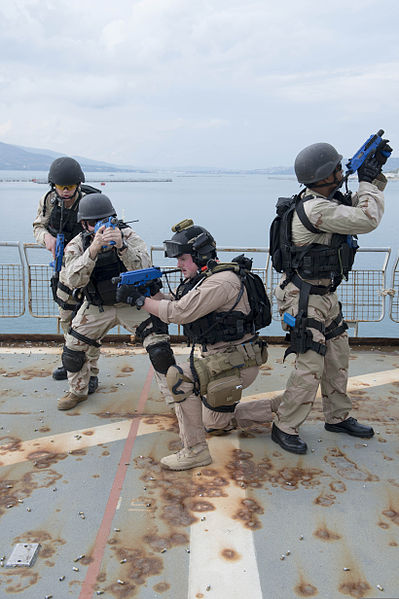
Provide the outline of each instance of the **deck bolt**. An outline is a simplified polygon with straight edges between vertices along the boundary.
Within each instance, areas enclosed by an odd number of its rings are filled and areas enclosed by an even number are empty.
[[[79,568],[74,566],[72,569],[73,571],[78,572],[79,570]]]
[[[286,556],[288,556],[292,553],[291,552],[289,549],[286,553]]]
[[[96,595],[100,595],[104,594],[104,591],[102,590],[97,590],[96,593]]]
[[[120,559],[120,564],[126,563],[127,561],[127,559],[125,558],[121,560]]]
[[[125,584],[125,582],[119,579],[117,581],[118,584],[123,585]]]
[[[59,577],[59,581],[61,581],[65,580],[65,575],[63,575]]]
[[[31,508],[29,507],[27,507],[26,510],[27,512],[31,512]]]
[[[53,595],[47,595],[46,594],[45,599],[52,599],[53,597]]]
[[[282,554],[280,557],[280,559],[281,561],[285,560],[285,555]]]
[[[200,520],[203,521],[207,520],[206,519],[205,515],[204,517],[203,515]]]
[[[206,591],[210,591],[211,589],[211,585],[207,585],[206,587]]]
[[[383,591],[384,591],[384,587],[382,585],[378,584],[377,583],[376,587],[378,590]]]
[[[164,548],[161,550],[161,553],[165,553],[167,550],[168,549]]]
[[[300,535],[299,538],[300,541],[304,540],[304,535]]]
[[[12,484],[8,484],[7,483],[6,488],[9,489],[13,488],[13,485]]]
[[[363,448],[364,447],[367,447],[369,445],[366,443],[362,443]]]
[[[350,568],[346,567],[345,568],[344,566],[343,571],[350,571]]]
[[[147,506],[145,507],[151,507],[151,503],[149,503],[145,505]]]
[[[186,548],[186,552],[189,553],[190,553],[190,548]]]
[[[121,529],[119,528],[114,528],[115,533],[116,532],[120,532]]]

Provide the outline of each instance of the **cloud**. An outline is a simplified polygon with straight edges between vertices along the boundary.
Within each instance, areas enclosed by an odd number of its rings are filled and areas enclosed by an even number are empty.
[[[397,0],[364,0],[349,5],[341,0],[326,5],[313,0],[274,2],[270,0],[199,0],[195,2],[180,0],[119,0],[113,3],[103,0],[3,0],[0,9],[0,51],[3,58],[0,70],[1,141],[43,147],[104,160],[161,164],[167,158],[182,164],[186,161],[217,166],[250,167],[287,163],[306,136],[349,144],[353,138],[364,137],[377,123],[397,134],[398,74],[398,43],[396,29],[399,13]]]

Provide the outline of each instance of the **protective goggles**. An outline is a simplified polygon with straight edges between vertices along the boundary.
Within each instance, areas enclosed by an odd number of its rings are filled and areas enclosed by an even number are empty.
[[[186,244],[170,240],[163,241],[165,252],[165,257],[172,258],[177,258],[185,253],[190,253],[191,247]]]
[[[77,188],[77,184],[63,185],[61,185],[55,184],[55,188],[59,191],[64,191],[62,190],[67,189],[68,191],[72,191]]]

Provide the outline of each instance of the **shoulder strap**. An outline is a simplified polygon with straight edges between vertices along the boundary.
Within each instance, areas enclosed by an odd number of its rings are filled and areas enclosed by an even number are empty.
[[[305,228],[314,233],[319,235],[322,231],[313,226],[306,214],[304,207],[304,202],[314,198],[314,196],[310,195],[304,197],[300,197],[296,205],[296,211],[301,222],[305,227]]]

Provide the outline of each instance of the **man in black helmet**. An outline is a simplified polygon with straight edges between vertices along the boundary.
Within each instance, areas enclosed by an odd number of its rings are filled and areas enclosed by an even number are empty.
[[[91,193],[98,190],[87,185],[82,185],[85,181],[85,176],[80,165],[74,158],[65,156],[55,159],[49,168],[48,179],[51,188],[40,199],[36,218],[33,223],[33,232],[37,243],[46,247],[55,259],[56,241],[58,233],[64,234],[64,246],[74,237],[82,231],[82,226],[77,220],[77,215],[80,199],[87,193]],[[71,290],[59,281],[59,272],[55,272],[52,278],[52,286],[54,299],[59,306],[60,324],[65,336],[69,328],[73,317],[79,307],[78,302],[72,296]],[[99,348],[93,347],[89,349],[92,366],[92,377],[90,383],[89,393],[93,393],[97,387],[98,383],[97,375],[98,369],[96,364],[99,354]],[[53,375],[54,380],[64,380],[68,377],[65,369],[62,365],[54,370]]]
[[[349,351],[347,329],[335,289],[351,270],[357,247],[355,235],[373,231],[380,223],[384,210],[384,189],[387,181],[381,170],[391,150],[384,139],[376,152],[367,158],[358,170],[359,188],[355,194],[338,192],[344,180],[341,163],[342,157],[329,143],[317,143],[304,148],[295,159],[295,171],[298,181],[306,187],[295,197],[295,208],[289,228],[290,239],[280,247],[284,274],[275,290],[280,314],[295,318],[295,322],[291,321],[290,338],[291,344],[286,353],[296,353],[295,367],[290,376],[272,428],[272,439],[287,451],[298,454],[305,454],[308,446],[299,436],[299,427],[309,415],[320,384],[326,430],[336,433],[343,433],[362,438],[368,438],[374,435],[373,427],[358,423],[350,414],[351,401],[347,394]]]
[[[164,242],[166,257],[177,258],[177,264],[185,278],[172,295],[157,294],[150,298],[140,297],[140,292],[127,285],[118,288],[117,297],[123,301],[144,303],[144,309],[165,323],[183,324],[184,333],[192,344],[192,352],[188,363],[170,366],[167,372],[166,379],[174,400],[183,448],[177,452],[161,459],[161,466],[166,469],[179,471],[210,464],[212,460],[206,441],[206,433],[216,434],[230,431],[237,427],[245,428],[252,425],[271,421],[280,399],[270,400],[264,399],[240,403],[241,391],[254,381],[262,364],[267,360],[266,344],[259,339],[249,295],[244,282],[244,270],[250,268],[242,255],[229,264],[218,263],[215,240],[207,230],[186,219],[171,228],[175,233],[171,239]],[[195,357],[194,350],[196,344],[201,344],[201,358]]]
[[[170,365],[175,363],[174,356],[169,344],[168,327],[155,318],[149,319],[147,313],[118,302],[116,298],[117,284],[112,281],[125,271],[151,267],[150,258],[145,243],[127,224],[117,219],[116,211],[106,194],[94,193],[81,198],[77,219],[84,230],[68,244],[65,250],[65,266],[61,274],[62,281],[72,289],[79,289],[84,299],[67,335],[62,357],[63,364],[68,374],[69,392],[58,400],[58,410],[68,410],[87,399],[92,367],[90,348],[99,348],[102,340],[109,330],[119,324],[134,334],[139,324],[144,346],[154,367],[158,386],[166,401],[170,395],[166,383],[165,374]],[[151,290],[153,294],[160,290],[160,283],[155,281]]]

